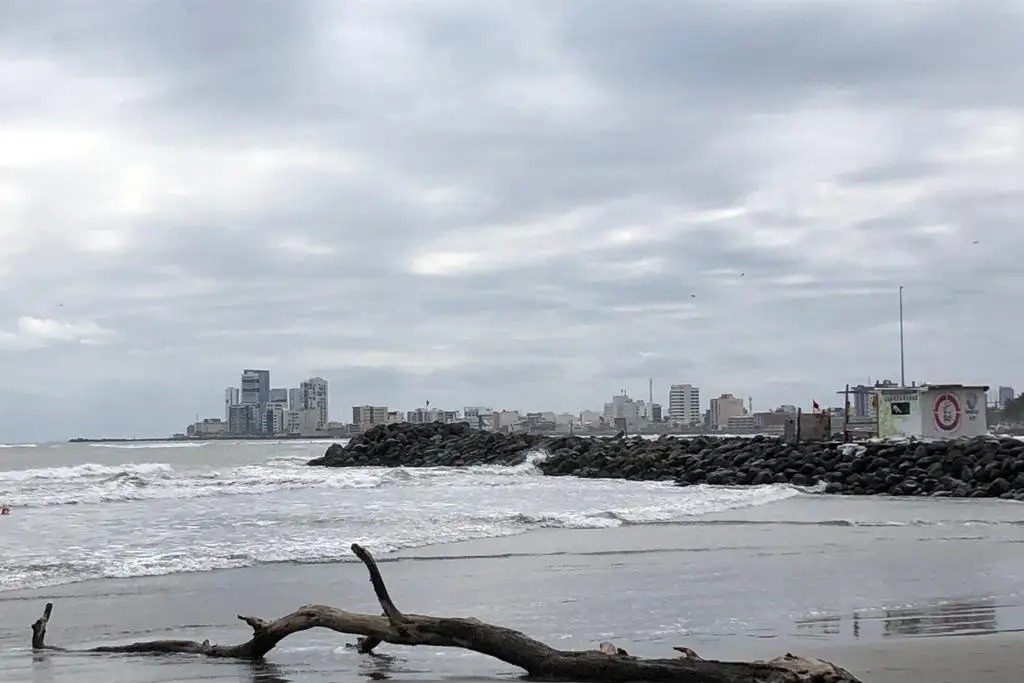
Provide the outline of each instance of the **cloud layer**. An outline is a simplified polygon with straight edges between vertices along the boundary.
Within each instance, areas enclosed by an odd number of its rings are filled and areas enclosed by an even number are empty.
[[[268,367],[277,386],[320,374],[331,381],[332,417],[344,419],[352,404],[365,403],[569,410],[598,406],[623,387],[642,397],[652,376],[660,401],[674,381],[754,398],[755,407],[830,401],[841,384],[899,374],[896,287],[905,286],[908,380],[1024,383],[1020,368],[1024,194],[1024,12],[1018,2],[884,3],[876,0],[754,3],[658,0],[602,4],[521,0],[511,3],[436,2],[147,2],[10,0],[0,5],[0,370],[7,384],[0,397],[7,441],[99,433],[168,434],[200,414],[219,415],[222,390],[246,367]]]

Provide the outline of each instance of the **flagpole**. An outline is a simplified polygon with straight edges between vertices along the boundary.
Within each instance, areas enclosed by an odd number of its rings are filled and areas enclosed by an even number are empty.
[[[899,325],[900,347],[900,360],[901,382],[901,387],[905,387],[905,363],[904,340],[903,304],[903,288],[902,284],[899,288]]]

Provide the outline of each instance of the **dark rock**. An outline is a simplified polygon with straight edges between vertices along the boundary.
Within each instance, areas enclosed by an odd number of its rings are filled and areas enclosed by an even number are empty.
[[[640,438],[621,435],[611,438],[568,436],[510,435],[476,430],[466,423],[416,425],[401,423],[374,427],[343,446],[333,443],[323,455],[308,464],[331,467],[406,467],[496,465],[514,466],[524,463],[530,451],[545,454],[535,463],[545,475],[675,482],[679,485],[760,485],[783,483],[804,486],[822,485],[824,492],[847,495],[885,495],[971,498],[980,496],[1024,501],[1024,440],[986,437],[945,442],[809,443],[795,445],[764,436],[715,438],[711,436]]]

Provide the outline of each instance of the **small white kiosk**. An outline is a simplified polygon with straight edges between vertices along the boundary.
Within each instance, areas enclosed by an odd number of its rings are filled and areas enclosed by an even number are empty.
[[[877,388],[872,402],[877,410],[877,433],[881,438],[900,437],[910,437],[928,439],[949,439],[982,436],[988,433],[986,410],[988,385],[935,384],[913,387]]]

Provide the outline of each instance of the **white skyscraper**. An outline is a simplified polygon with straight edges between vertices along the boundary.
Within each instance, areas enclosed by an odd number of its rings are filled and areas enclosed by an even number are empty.
[[[317,414],[317,429],[325,429],[329,418],[328,405],[328,382],[321,377],[314,377],[300,383],[299,389],[301,396],[303,410],[315,410]]]
[[[687,425],[698,424],[702,421],[700,406],[699,388],[688,384],[675,384],[670,386],[669,397],[669,418],[673,421]]]

